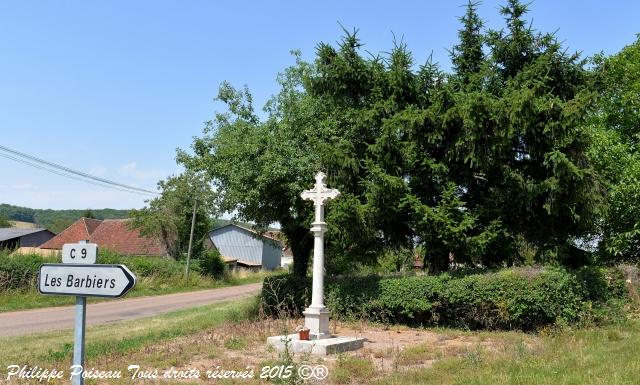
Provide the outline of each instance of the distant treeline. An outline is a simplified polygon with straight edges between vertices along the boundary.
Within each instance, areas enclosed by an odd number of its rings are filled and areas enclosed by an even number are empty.
[[[88,216],[98,219],[116,219],[127,218],[129,215],[129,210],[108,209],[84,210],[74,209],[66,210],[36,209],[5,204],[0,204],[0,217],[4,216],[10,220],[29,222],[35,223],[56,233],[62,231],[72,223],[81,217]]]
[[[129,218],[130,210],[108,209],[87,209],[83,210],[79,209],[58,210],[48,209],[36,209],[6,204],[0,204],[0,218],[5,218],[9,220],[28,222],[35,223],[56,233],[60,232],[81,217],[90,217],[98,219],[120,219]],[[217,228],[232,223],[249,228],[253,228],[253,224],[229,220],[228,219],[213,219],[211,224],[212,228]],[[269,230],[277,230],[274,228],[269,228]]]

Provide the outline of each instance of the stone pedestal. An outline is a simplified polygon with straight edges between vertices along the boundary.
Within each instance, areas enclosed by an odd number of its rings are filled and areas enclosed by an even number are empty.
[[[325,307],[316,307],[312,305],[306,309],[303,313],[305,317],[305,327],[310,330],[310,339],[323,339],[330,338],[331,334],[329,331],[329,319],[330,311]]]

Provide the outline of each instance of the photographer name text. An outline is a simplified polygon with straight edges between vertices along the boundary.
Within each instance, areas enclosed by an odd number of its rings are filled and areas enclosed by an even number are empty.
[[[67,372],[54,368],[46,368],[37,366],[17,365],[11,365],[7,366],[6,380],[32,380],[40,382],[49,382],[53,380],[72,379],[80,376],[85,379],[103,380],[127,378],[133,380],[153,380],[158,379],[181,380],[207,379],[211,380],[234,379],[253,379],[257,377],[261,379],[286,379],[296,375],[303,379],[315,378],[320,379],[327,378],[328,370],[324,365],[303,365],[296,367],[289,365],[262,366],[259,371],[249,366],[241,370],[227,370],[219,366],[205,370],[193,368],[177,369],[173,367],[163,370],[148,368],[143,368],[139,365],[130,364],[126,371],[118,370],[102,370],[94,368],[84,368],[78,365],[72,365]]]

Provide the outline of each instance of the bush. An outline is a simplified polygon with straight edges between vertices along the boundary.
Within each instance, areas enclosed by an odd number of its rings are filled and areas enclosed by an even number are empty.
[[[554,268],[513,268],[490,273],[455,276],[444,274],[435,276],[385,277],[378,276],[333,278],[327,280],[325,293],[327,306],[331,309],[334,317],[345,319],[366,319],[374,321],[400,323],[412,325],[442,325],[478,329],[509,329],[532,330],[548,325],[573,323],[582,319],[584,310],[606,299],[624,297],[624,281],[621,275],[607,269],[584,270],[576,273]],[[298,315],[310,301],[310,279],[300,279],[287,274],[266,278],[263,286],[262,301],[267,314],[277,315],[284,311],[292,315]]]
[[[121,264],[126,266],[137,276],[139,285],[150,282],[156,282],[151,286],[156,287],[160,285],[169,286],[197,284],[198,279],[204,279],[198,274],[192,274],[189,281],[184,281],[184,264],[175,260],[159,256],[124,256],[105,250],[101,250],[97,258],[97,264]],[[11,289],[37,289],[36,281],[40,265],[44,263],[61,263],[60,258],[42,257],[36,254],[12,256],[5,252],[0,251],[0,291]],[[197,260],[193,260],[193,270],[197,270]]]
[[[60,263],[59,259],[45,258],[35,254],[10,256],[5,253],[0,253],[0,290],[17,289],[36,289],[36,281],[40,265],[44,263]],[[105,251],[101,251],[97,259],[97,263],[104,264],[122,264],[128,267],[138,278],[153,277],[164,279],[178,277],[182,277],[184,270],[183,265],[173,260],[161,257],[145,257],[141,256],[135,257],[123,256]]]
[[[220,279],[224,277],[226,273],[226,265],[223,259],[220,254],[217,250],[208,250],[201,255],[199,264],[201,273],[205,275],[210,275],[217,279]]]
[[[181,276],[184,272],[184,268],[181,263],[169,258],[157,256],[123,256],[105,250],[100,252],[97,259],[97,263],[104,264],[122,264],[126,266],[139,278],[146,277],[171,278],[177,276]]]
[[[627,294],[627,289],[625,283],[625,275],[621,267],[611,268],[613,267],[583,267],[577,271],[577,277],[581,284],[587,299],[598,302],[604,302],[613,299],[619,299],[624,298]]]
[[[37,255],[22,255],[18,256],[0,255],[0,291],[11,289],[32,288],[36,288],[36,280],[39,270],[40,265],[48,261]]]

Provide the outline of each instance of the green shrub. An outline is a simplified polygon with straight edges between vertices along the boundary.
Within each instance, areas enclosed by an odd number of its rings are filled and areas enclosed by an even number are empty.
[[[585,309],[612,297],[624,298],[624,280],[614,269],[573,272],[554,268],[513,268],[484,274],[395,277],[380,277],[376,276],[333,278],[327,279],[325,292],[326,303],[335,317],[346,319],[366,319],[375,321],[401,323],[413,325],[442,325],[478,329],[513,329],[530,330],[553,324],[569,324],[583,319]],[[268,315],[278,315],[284,312],[297,316],[310,302],[310,279],[300,279],[287,274],[265,278],[262,294],[263,306]]]
[[[189,281],[184,281],[184,264],[175,260],[159,256],[124,256],[105,250],[100,250],[97,260],[98,264],[122,264],[128,267],[136,276],[139,280],[138,285],[143,285],[147,282],[154,282],[151,286],[158,287],[162,285],[170,286],[196,284],[199,279],[204,279],[198,274],[191,275]],[[60,258],[45,258],[35,254],[29,255],[10,255],[5,252],[0,252],[0,291],[11,289],[36,289],[36,281],[40,265],[44,263],[61,263]],[[192,266],[197,270],[197,259]],[[151,280],[143,280],[148,277]]]
[[[10,256],[5,254],[0,256],[0,291],[11,289],[36,288],[36,280],[39,270],[40,265],[48,261],[37,255],[26,255]]]
[[[217,279],[220,279],[224,277],[226,273],[226,265],[223,259],[220,254],[217,250],[208,250],[202,254],[200,258],[199,263],[200,272],[205,275],[210,275]]]
[[[577,271],[577,276],[585,292],[586,297],[593,301],[606,301],[612,299],[617,299],[624,298],[627,294],[624,272],[619,267],[583,267]]]
[[[100,251],[97,262],[103,264],[122,264],[126,266],[140,278],[145,277],[170,278],[184,274],[184,268],[181,263],[169,258],[157,256],[124,256],[106,251]]]

